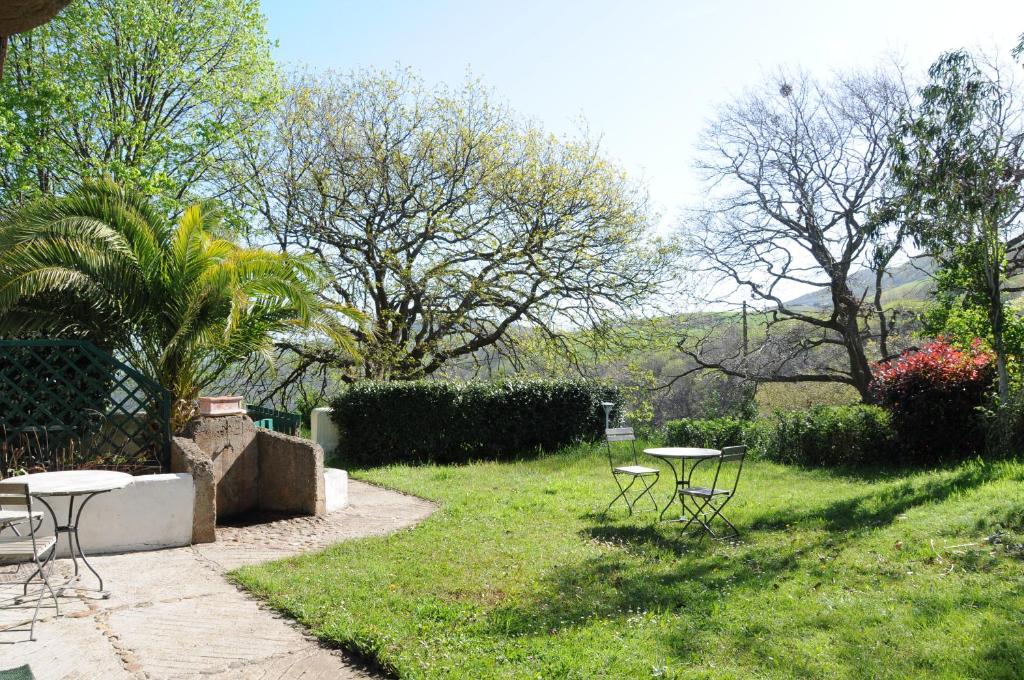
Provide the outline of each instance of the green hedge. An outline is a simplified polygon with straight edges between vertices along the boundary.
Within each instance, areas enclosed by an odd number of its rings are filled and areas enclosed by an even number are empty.
[[[719,448],[735,444],[746,444],[751,454],[780,462],[812,466],[852,465],[897,460],[897,446],[889,416],[884,410],[874,406],[843,406],[817,407],[804,411],[777,413],[772,417],[751,421],[729,418],[702,420],[691,419],[671,421],[665,425],[665,440],[668,445]]]
[[[722,417],[711,419],[683,419],[668,421],[664,427],[664,438],[668,446],[721,449],[726,446],[748,443],[748,432],[752,425],[751,421],[730,417]]]
[[[898,459],[897,446],[891,421],[887,412],[875,406],[858,405],[852,406],[817,407],[810,410],[776,414],[774,424],[762,433],[761,449],[765,457],[781,462],[813,466],[851,465],[882,462],[893,462]]]
[[[339,445],[335,456],[347,465],[364,466],[416,462],[458,463],[476,459],[505,459],[537,451],[554,451],[570,444],[601,437],[605,419],[599,402],[619,402],[616,389],[597,383],[579,380],[507,380],[509,381],[456,383],[434,381],[362,382],[351,385],[331,400],[332,418],[339,428]]]

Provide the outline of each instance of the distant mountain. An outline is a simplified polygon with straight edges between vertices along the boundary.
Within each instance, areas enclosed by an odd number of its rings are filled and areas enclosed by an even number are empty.
[[[934,262],[929,258],[921,258],[891,268],[883,277],[883,302],[887,304],[904,301],[919,302],[929,300],[935,290],[931,275],[934,270]],[[792,307],[820,310],[831,307],[831,298],[827,289],[820,289],[789,300],[787,304]],[[864,295],[867,300],[872,300],[875,292],[875,274],[868,270],[861,270],[851,275],[849,280],[851,288],[858,296]]]

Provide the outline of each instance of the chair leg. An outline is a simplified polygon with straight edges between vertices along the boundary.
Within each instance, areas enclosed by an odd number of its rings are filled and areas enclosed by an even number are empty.
[[[660,475],[654,475],[653,481],[649,483],[645,482],[645,488],[639,493],[634,501],[634,504],[645,495],[652,501],[653,508],[655,512],[658,511],[658,506],[657,501],[654,497],[652,491],[658,480]]]
[[[701,518],[701,515],[710,503],[710,499],[705,499],[701,505],[697,506],[695,499],[694,503],[695,509],[691,512],[691,516],[683,525],[679,531],[685,532],[690,525],[695,521],[699,522],[706,531],[710,532],[711,530]]]
[[[708,524],[717,517],[723,520],[731,529],[733,533],[728,535],[724,535],[719,538],[733,538],[738,537],[740,533],[733,523],[721,512],[731,499],[730,495],[718,506],[712,506],[714,511],[708,521]]]
[[[619,480],[619,476],[612,474],[620,491],[620,492],[609,504],[604,512],[605,515],[607,515],[616,501],[622,498],[627,505],[629,516],[632,516],[632,506],[627,495],[627,491],[635,484],[637,477],[632,477],[630,483],[624,487]]]
[[[42,599],[46,591],[42,588],[40,588],[39,593],[36,599],[33,615],[30,626],[30,630],[29,641],[35,641],[36,639],[34,635],[34,627],[37,621]]]

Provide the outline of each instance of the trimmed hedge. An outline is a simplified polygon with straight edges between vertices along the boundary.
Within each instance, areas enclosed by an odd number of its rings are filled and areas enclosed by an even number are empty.
[[[364,466],[419,462],[458,463],[476,459],[506,459],[538,451],[553,451],[577,442],[594,440],[603,435],[604,417],[600,401],[620,402],[615,388],[598,383],[579,380],[509,380],[497,382],[454,383],[436,381],[366,382],[354,383],[331,400],[332,418],[339,430],[339,443],[336,456],[348,465]]]
[[[846,406],[816,407],[805,411],[777,413],[772,418],[750,421],[733,418],[723,418],[704,420],[690,419],[671,421],[665,425],[665,437],[667,445],[718,448],[730,445],[745,444],[751,454],[780,462],[812,466],[828,466],[862,464],[894,460],[896,443],[889,415],[884,410],[874,406],[854,405]]]
[[[726,446],[741,444],[749,444],[748,430],[752,427],[752,422],[732,417],[722,417],[710,419],[683,419],[668,421],[664,427],[664,438],[668,446],[707,448],[720,449]]]
[[[887,461],[892,462],[897,458],[895,437],[889,414],[879,407],[866,405],[819,407],[804,411],[777,414],[774,426],[766,430],[762,447],[765,457],[781,462],[812,466],[854,465]]]

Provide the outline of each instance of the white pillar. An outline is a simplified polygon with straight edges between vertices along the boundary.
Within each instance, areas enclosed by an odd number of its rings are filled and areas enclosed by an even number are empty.
[[[311,438],[323,448],[326,457],[331,457],[338,445],[339,441],[339,435],[338,430],[335,424],[331,419],[332,409],[328,407],[314,408],[311,414]]]

